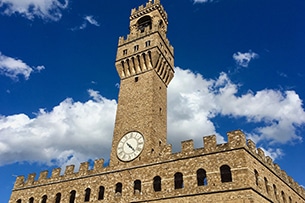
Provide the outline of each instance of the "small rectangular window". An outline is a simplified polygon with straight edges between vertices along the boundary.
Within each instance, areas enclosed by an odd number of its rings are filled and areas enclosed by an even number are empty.
[[[145,42],[145,46],[148,47],[151,45],[151,41],[150,40]]]
[[[139,45],[135,45],[137,46],[134,46],[134,51],[138,51],[139,49]]]
[[[124,50],[123,51],[123,55],[127,55],[127,49],[126,49]]]

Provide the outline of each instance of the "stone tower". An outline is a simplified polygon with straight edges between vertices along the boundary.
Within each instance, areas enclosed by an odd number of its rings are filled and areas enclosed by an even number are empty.
[[[130,164],[137,164],[140,160],[144,161],[151,157],[159,154],[166,144],[167,124],[167,87],[174,75],[174,61],[173,48],[166,37],[168,21],[167,14],[164,9],[159,0],[149,0],[146,4],[141,6],[137,9],[132,9],[130,19],[130,31],[126,39],[120,36],[119,40],[115,65],[121,80],[117,111],[110,160],[110,166]]]
[[[195,149],[193,140],[182,141],[181,146],[181,151],[173,153],[171,145],[166,143],[166,89],[174,74],[173,65],[173,49],[166,38],[167,22],[167,16],[159,0],[150,1],[137,9],[133,9],[130,18],[130,33],[126,39],[120,37],[116,62],[116,67],[121,79],[121,86],[112,146],[110,165],[104,168],[104,159],[95,160],[92,167],[89,162],[82,163],[77,171],[74,165],[67,166],[63,172],[60,168],[56,168],[51,171],[42,171],[38,177],[34,172],[26,178],[22,176],[17,177],[10,199],[9,203],[101,203],[174,203],[195,203],[199,202],[212,203],[305,203],[305,189],[299,185],[265,154],[263,150],[256,147],[254,142],[246,139],[245,134],[239,130],[228,132],[227,137],[228,143],[217,144],[215,135],[203,137],[203,147]]]

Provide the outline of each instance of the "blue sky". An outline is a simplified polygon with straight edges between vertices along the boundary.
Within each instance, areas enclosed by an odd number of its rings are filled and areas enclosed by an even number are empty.
[[[0,172],[0,202],[8,202],[16,176],[61,167],[99,158],[109,159],[110,148],[117,101],[119,79],[114,66],[118,37],[128,35],[130,9],[147,2],[143,0],[125,1],[81,0],[0,0]],[[161,0],[169,16],[168,38],[175,49],[175,76],[168,89],[168,142],[172,144],[175,151],[179,151],[181,140],[194,139],[196,147],[202,147],[202,136],[216,134],[219,142],[226,142],[226,132],[237,129],[241,129],[278,164],[301,185],[305,185],[304,173],[305,163],[304,157],[305,149],[304,139],[305,133],[304,87],[305,83],[305,37],[305,0],[216,0]]]

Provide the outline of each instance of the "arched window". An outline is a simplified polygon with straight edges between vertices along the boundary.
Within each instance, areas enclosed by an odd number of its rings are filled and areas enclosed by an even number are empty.
[[[283,201],[283,203],[287,203],[285,193],[282,191],[281,193]]]
[[[61,193],[58,193],[56,194],[55,203],[60,203],[61,199]]]
[[[105,189],[102,185],[101,187],[100,185],[99,190],[98,200],[103,200],[104,199],[104,195]]]
[[[142,17],[141,19],[139,19],[137,23],[138,23],[138,30],[141,30],[139,31],[144,32],[145,28],[148,27],[151,29],[152,29],[152,21],[150,16],[146,16]]]
[[[289,197],[289,203],[292,203],[292,199],[293,198]]]
[[[255,182],[258,187],[259,185],[259,175],[257,171],[258,170],[254,170],[255,178]]]
[[[34,203],[34,198],[32,196],[29,200],[29,203]]]
[[[84,201],[86,202],[90,201],[90,199],[91,189],[89,188],[88,187],[85,191],[85,196]]]
[[[73,190],[70,192],[70,201],[68,202],[73,203],[75,202],[76,192],[77,191]]]
[[[134,194],[138,194],[141,193],[141,181],[140,180],[136,180],[135,182],[134,180]]]
[[[230,167],[228,165],[224,165],[220,167],[221,178],[221,182],[232,182],[232,176]]]
[[[269,195],[268,181],[266,177],[264,177],[265,186],[266,190],[266,191]]]
[[[183,182],[183,174],[179,172],[177,172],[174,176],[174,185],[175,189],[179,189],[184,187]]]
[[[121,184],[120,182],[116,184],[115,193],[115,194],[119,194],[117,193],[122,194],[122,182]]]
[[[277,200],[277,189],[275,185],[273,183],[274,195]]]
[[[47,201],[47,195],[44,195],[42,198],[42,199],[41,203],[46,203]]]
[[[153,187],[155,192],[161,191],[161,177],[159,176],[155,176],[153,180]]]
[[[18,203],[22,203],[22,201],[23,200],[19,199],[15,202]]]
[[[198,169],[197,172],[197,184],[198,186],[202,186],[207,185],[207,181],[206,172],[204,169]]]

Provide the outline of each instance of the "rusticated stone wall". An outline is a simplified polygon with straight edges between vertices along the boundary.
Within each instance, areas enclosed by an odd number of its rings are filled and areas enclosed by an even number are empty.
[[[233,131],[228,133],[228,143],[216,144],[216,136],[212,136],[204,137],[204,148],[193,149],[193,143],[191,140],[182,142],[182,152],[172,153],[169,145],[160,155],[160,156],[149,161],[138,162],[138,165],[107,167],[102,167],[104,160],[96,160],[93,170],[89,170],[89,163],[82,163],[78,172],[74,172],[74,166],[68,166],[65,171],[64,175],[60,175],[60,169],[54,169],[50,178],[46,178],[49,172],[45,171],[41,173],[37,181],[35,181],[35,174],[30,174],[26,181],[23,176],[17,178],[9,203],[15,203],[19,198],[23,202],[28,202],[29,198],[33,197],[35,202],[41,202],[42,196],[47,195],[47,202],[55,202],[55,195],[61,193],[61,203],[69,202],[71,190],[76,190],[76,197],[75,202],[85,202],[85,189],[90,188],[91,190],[89,202],[221,202],[226,203],[237,202],[255,202],[259,203],[266,202],[292,202],[305,203],[305,191],[283,171],[268,157],[266,157],[261,149],[256,149],[254,143],[249,140],[247,141],[244,134],[240,131]],[[220,167],[224,165],[230,166],[232,181],[228,182],[221,181]],[[205,169],[207,180],[206,185],[198,186],[196,173],[198,169]],[[183,187],[175,190],[174,177],[177,172],[183,173]],[[153,180],[157,176],[161,177],[161,191],[154,191]],[[141,180],[141,186],[140,191],[134,191],[134,181]],[[103,199],[98,200],[98,196],[100,185],[105,188]],[[122,183],[122,192],[119,194],[115,192],[117,183]],[[275,192],[273,184],[276,188]]]

